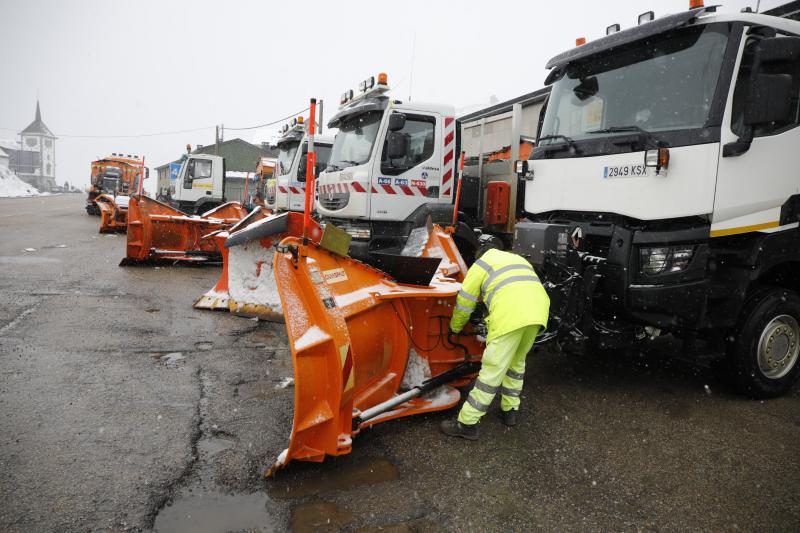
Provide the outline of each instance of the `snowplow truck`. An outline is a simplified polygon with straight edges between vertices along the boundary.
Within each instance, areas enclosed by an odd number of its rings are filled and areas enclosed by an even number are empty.
[[[606,36],[564,52],[548,61],[550,93],[539,123],[536,146],[529,159],[516,162],[516,170],[525,181],[524,209],[527,219],[515,225],[514,251],[530,259],[551,294],[551,329],[556,328],[565,344],[573,349],[624,347],[668,333],[682,339],[688,353],[696,353],[695,343],[702,342],[720,356],[717,364],[740,392],[763,399],[787,393],[800,375],[800,177],[789,157],[800,144],[800,22],[749,12],[719,13],[712,7],[698,7],[656,19],[650,11],[639,17],[639,24],[623,31],[611,25]]]
[[[456,195],[460,139],[460,133],[453,105],[406,103],[390,98],[387,76],[382,73],[361,82],[359,95],[354,96],[352,89],[342,95],[339,111],[328,123],[329,128],[338,128],[327,167],[318,175],[317,211],[322,220],[331,222],[352,236],[350,255],[359,260],[374,262],[376,252],[401,249],[412,229],[423,226],[429,216],[434,223],[450,224]],[[479,244],[478,238],[471,225],[459,219],[454,238],[469,265]]]
[[[104,194],[111,198],[118,196],[128,196],[138,191],[143,165],[143,160],[135,155],[126,155],[113,153],[109,156],[92,162],[90,184],[87,190],[86,212],[90,215],[100,216],[101,210],[96,201],[97,197]]]
[[[170,202],[173,207],[185,213],[199,215],[226,203],[225,190],[226,171],[224,157],[206,154],[184,154],[182,163],[175,186],[175,192]]]
[[[274,181],[267,183],[265,198],[265,207],[275,212],[293,211],[302,213],[304,206],[306,175],[307,147],[305,122],[303,117],[297,117],[292,123],[284,125],[281,130],[281,136],[276,144],[279,151],[276,169],[274,175]],[[315,139],[315,148],[317,156],[317,175],[327,166],[333,142],[333,137],[318,135]]]
[[[361,82],[359,95],[349,91],[342,95],[340,110],[327,125],[339,129],[334,141],[328,165],[319,175],[317,209],[322,223],[331,222],[352,236],[350,256],[376,265],[382,252],[401,248],[412,230],[424,225],[429,216],[436,224],[455,225],[453,237],[466,263],[471,265],[478,250],[484,247],[511,248],[517,206],[521,207],[521,197],[517,193],[519,180],[513,169],[514,160],[531,152],[533,141],[517,133],[509,146],[483,156],[492,165],[479,165],[480,171],[470,167],[464,174],[463,188],[458,186],[462,175],[461,124],[452,105],[401,102],[390,97],[386,74],[380,74]]]

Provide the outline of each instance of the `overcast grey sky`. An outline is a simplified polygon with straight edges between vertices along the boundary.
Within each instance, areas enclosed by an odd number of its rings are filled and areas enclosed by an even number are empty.
[[[572,46],[576,37],[600,38],[609,24],[635,25],[638,13],[653,9],[658,16],[686,9],[689,0],[634,0],[620,1],[572,0],[515,2],[495,0],[451,2],[408,0],[401,2],[331,1],[327,2],[209,1],[77,1],[0,0],[0,138],[11,139],[33,119],[38,90],[44,121],[57,136],[57,182],[88,184],[89,161],[114,151],[146,156],[147,166],[154,167],[180,156],[186,144],[211,144],[214,139],[214,123],[234,127],[266,123],[304,108],[311,96],[326,100],[326,117],[330,117],[342,92],[370,75],[387,71],[395,98],[424,101],[451,103],[460,108],[488,102],[493,94],[501,101],[543,87],[546,59]],[[204,131],[137,138],[67,138],[73,135],[116,136],[166,132],[199,128]],[[724,1],[725,11],[755,5],[756,1]],[[238,132],[243,139],[269,138],[270,131]],[[780,5],[786,0],[761,0],[761,10]],[[409,87],[414,41],[413,87]],[[144,187],[152,190],[154,179]]]

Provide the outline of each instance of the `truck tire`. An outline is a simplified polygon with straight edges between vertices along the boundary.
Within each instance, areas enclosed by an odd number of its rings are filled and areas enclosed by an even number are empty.
[[[795,291],[771,287],[760,287],[751,293],[744,305],[740,318],[727,351],[727,366],[732,385],[741,393],[757,399],[777,397],[787,392],[795,383],[800,375],[800,365],[798,361],[800,354],[800,298]]]

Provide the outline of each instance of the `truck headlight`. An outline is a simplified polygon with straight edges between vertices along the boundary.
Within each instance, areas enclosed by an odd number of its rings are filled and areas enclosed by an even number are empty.
[[[658,247],[646,247],[640,248],[640,269],[643,274],[650,276],[684,271],[688,268],[695,250],[695,246],[691,245],[679,245],[681,246]]]
[[[357,239],[369,239],[371,236],[371,232],[370,228],[348,227],[344,227],[344,231],[349,234],[352,238]]]

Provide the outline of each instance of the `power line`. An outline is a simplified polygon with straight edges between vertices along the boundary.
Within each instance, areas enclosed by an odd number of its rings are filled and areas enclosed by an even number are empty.
[[[261,128],[274,125],[289,119],[297,115],[299,115],[309,110],[311,108],[307,107],[302,110],[292,114],[286,117],[276,120],[272,122],[254,126],[234,128],[235,127],[225,127],[225,130],[237,130],[235,131],[244,130],[249,130]]]
[[[196,128],[164,132],[160,132],[125,135],[78,135],[58,134],[58,138],[106,139],[123,138],[138,138],[162,136],[190,133],[212,129],[217,126],[214,125]],[[237,131],[257,129],[274,125],[287,120],[308,110],[308,107],[300,111],[274,121],[258,125],[238,128],[225,127],[225,130],[232,130]],[[0,128],[1,130],[17,132],[17,129],[7,128]]]

